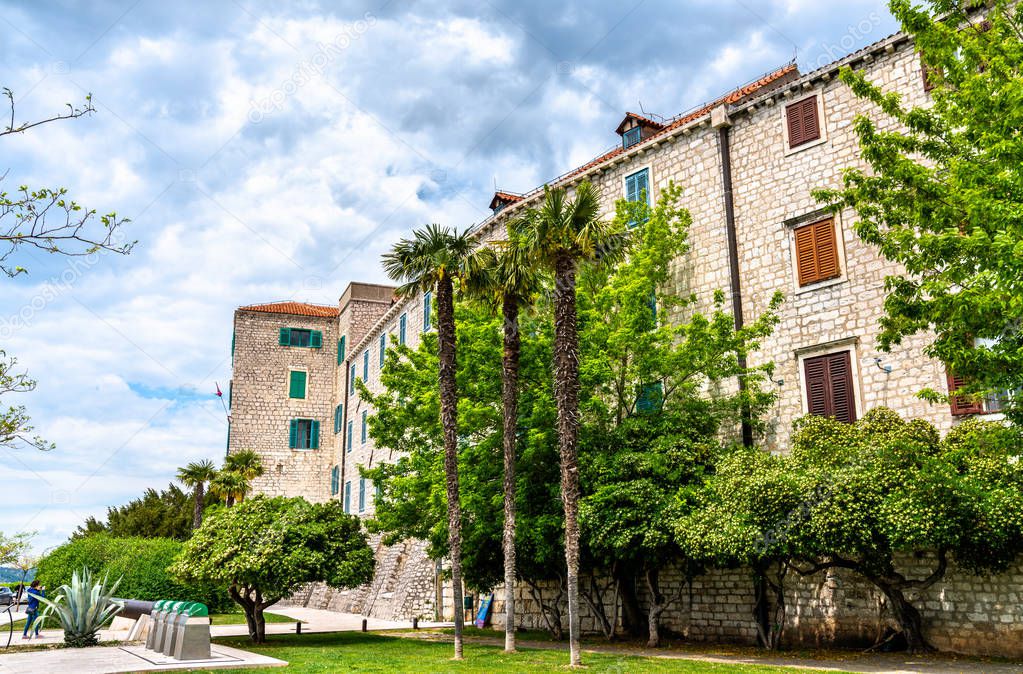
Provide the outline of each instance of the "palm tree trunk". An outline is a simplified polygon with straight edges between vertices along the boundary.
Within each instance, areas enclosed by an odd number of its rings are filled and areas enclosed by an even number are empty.
[[[570,664],[576,666],[581,664],[578,578],[579,570],[579,542],[578,503],[580,494],[578,456],[579,404],[579,376],[576,291],[576,261],[569,254],[560,254],[555,262],[555,282],[554,301],[555,323],[554,352],[554,389],[557,408],[557,425],[561,471],[561,490],[564,510],[565,544],[567,580]]]
[[[201,481],[196,484],[193,495],[194,500],[193,521],[192,530],[198,529],[201,525],[203,512],[203,506],[205,495],[205,484]]]
[[[519,306],[517,298],[505,297],[503,303],[504,333],[503,376],[502,387],[503,409],[504,515],[503,541],[505,598],[505,652],[515,652],[515,633],[516,625],[514,592],[516,577],[515,531],[515,474],[518,378],[521,341],[518,322]]]
[[[446,276],[437,283],[438,325],[439,390],[445,454],[444,465],[446,481],[448,509],[449,545],[452,575],[455,631],[454,639],[455,659],[460,661],[463,656],[462,636],[464,616],[462,589],[461,554],[461,519],[458,472],[457,397],[456,378],[456,342],[453,301],[453,285],[450,277]]]

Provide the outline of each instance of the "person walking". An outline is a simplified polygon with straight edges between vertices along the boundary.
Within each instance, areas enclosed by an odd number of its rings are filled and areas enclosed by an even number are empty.
[[[34,627],[34,636],[39,637],[40,624],[38,620],[39,606],[39,597],[45,597],[45,587],[40,585],[40,580],[33,580],[27,592],[27,598],[26,619],[23,634],[23,639],[31,639],[30,630]]]

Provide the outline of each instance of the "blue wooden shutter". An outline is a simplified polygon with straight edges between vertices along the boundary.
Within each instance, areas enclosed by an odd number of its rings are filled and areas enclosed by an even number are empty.
[[[366,494],[365,483],[365,478],[360,478],[359,484],[358,507],[360,513],[365,510],[365,498]]]
[[[366,349],[364,353],[363,362],[363,381],[368,383],[369,368],[369,364],[370,354],[369,349]]]
[[[297,447],[298,420],[295,419],[290,420],[289,433],[289,447],[293,449]]]
[[[362,413],[362,417],[361,419],[362,423],[361,432],[361,442],[366,444],[367,438],[367,418],[368,412],[364,410]]]
[[[399,319],[399,344],[404,345],[406,341],[406,333],[407,315],[403,313]]]
[[[650,413],[658,411],[662,405],[663,397],[663,390],[661,382],[657,382],[640,385],[637,397],[636,408],[637,412],[644,413]]]
[[[337,365],[341,365],[343,363],[345,355],[345,336],[343,336],[338,340],[337,347]]]
[[[310,343],[310,347],[315,348],[322,348],[322,331],[311,331]]]
[[[424,294],[423,303],[423,330],[428,331],[431,326],[432,293],[428,291]]]
[[[347,430],[347,441],[346,448],[347,452],[351,452],[353,443],[354,431],[354,420],[349,420]]]
[[[346,481],[344,488],[344,513],[350,513],[351,489],[351,481]]]
[[[312,420],[310,423],[310,436],[309,449],[319,449],[320,422],[317,420]]]
[[[379,339],[379,364],[382,368],[385,362],[386,344],[386,334],[382,334]]]
[[[286,346],[290,346],[291,328],[284,327],[280,328],[279,335],[279,345]]]
[[[339,467],[336,465],[331,468],[331,485],[330,487],[332,496],[337,495],[339,488]]]

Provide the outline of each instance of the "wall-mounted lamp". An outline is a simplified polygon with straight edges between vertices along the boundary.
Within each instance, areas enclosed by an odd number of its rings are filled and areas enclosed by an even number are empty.
[[[779,387],[783,386],[784,384],[784,379],[780,379],[776,380],[773,380],[773,384],[774,383]]]
[[[875,358],[875,363],[879,369],[887,374],[891,374],[893,369],[891,365],[882,365],[883,358],[877,357],[879,358]]]

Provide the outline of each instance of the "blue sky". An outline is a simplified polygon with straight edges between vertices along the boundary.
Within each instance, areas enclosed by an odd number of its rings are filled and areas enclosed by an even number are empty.
[[[494,187],[522,192],[582,163],[617,141],[613,131],[626,109],[673,116],[796,58],[806,72],[896,30],[883,2],[869,0],[823,3],[804,0],[565,1],[337,2],[260,3],[249,0],[183,4],[140,0],[101,2],[0,2],[0,84],[15,92],[19,119],[44,117],[92,92],[98,112],[89,118],[41,127],[24,136],[0,138],[0,174],[8,170],[3,186],[68,186],[78,202],[132,218],[126,234],[140,243],[129,257],[106,255],[76,261],[26,252],[19,260],[31,273],[1,283],[0,344],[40,383],[34,392],[9,401],[27,405],[39,432],[58,446],[49,452],[2,450],[0,531],[36,530],[39,551],[62,542],[85,518],[169,482],[178,466],[202,458],[222,458],[227,424],[213,388],[229,379],[232,310],[239,305],[288,298],[332,304],[350,279],[381,281],[379,254],[414,226],[433,221],[463,227],[483,219]]]

